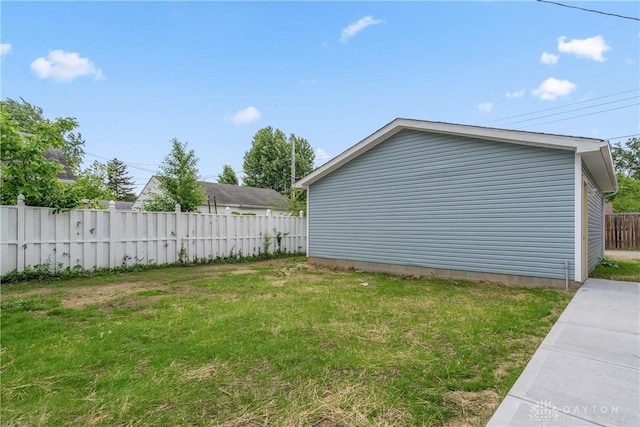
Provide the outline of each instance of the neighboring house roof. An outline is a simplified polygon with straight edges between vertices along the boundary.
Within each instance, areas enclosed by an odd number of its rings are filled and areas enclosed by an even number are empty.
[[[401,131],[406,129],[495,141],[574,151],[582,155],[582,159],[596,181],[603,194],[617,191],[617,182],[609,145],[607,141],[598,139],[494,128],[399,118],[391,122],[296,182],[295,186],[299,188],[305,188],[386,140]]]
[[[285,209],[286,205],[286,200],[283,195],[274,190],[254,187],[214,183],[199,181],[203,191],[208,198],[208,202],[213,208],[215,196],[215,205],[219,208],[225,209],[225,207],[251,209]],[[143,189],[135,203],[133,208],[138,208],[142,205],[142,201],[150,194],[159,191],[159,182],[156,176],[152,176]]]
[[[218,207],[224,207],[228,206],[232,207],[253,208],[283,208],[285,204],[285,200],[284,196],[274,190],[254,187],[204,182],[200,182],[203,190],[208,197],[211,204],[213,205],[215,196],[215,202]]]
[[[75,181],[76,178],[72,172],[67,161],[66,157],[62,151],[58,149],[48,149],[44,151],[43,155],[46,159],[50,160],[54,160],[63,165],[63,171],[57,175],[58,179],[63,182],[67,182],[71,183]]]

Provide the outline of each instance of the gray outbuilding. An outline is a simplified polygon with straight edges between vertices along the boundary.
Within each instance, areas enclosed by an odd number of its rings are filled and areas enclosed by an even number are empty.
[[[618,190],[608,141],[604,140],[407,119],[396,119],[298,181],[295,186],[307,189],[308,233],[307,254],[311,262],[367,270],[534,285],[557,286],[581,283],[604,255],[604,196]]]

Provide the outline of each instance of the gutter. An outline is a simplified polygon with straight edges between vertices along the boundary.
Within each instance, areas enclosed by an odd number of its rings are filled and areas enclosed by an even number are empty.
[[[614,186],[615,190],[613,192],[605,193],[610,196],[617,194],[618,190],[618,186],[616,174],[614,169],[612,156],[610,146],[610,144],[607,140],[606,144],[600,147],[600,152],[603,158],[607,172],[612,182],[616,184]]]

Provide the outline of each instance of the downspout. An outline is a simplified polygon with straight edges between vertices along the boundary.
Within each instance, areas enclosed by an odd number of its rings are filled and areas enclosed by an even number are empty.
[[[565,290],[569,290],[569,261],[567,260],[566,259],[564,263],[565,271]]]
[[[611,146],[610,141],[606,141],[606,145],[601,147],[600,151],[607,166],[612,165],[613,168],[606,167],[610,177],[615,184],[615,191],[607,193],[602,192],[604,198],[604,202],[606,206],[607,198],[613,197],[617,194],[619,190],[619,186],[617,184],[617,178],[615,169],[615,165],[613,165],[613,161],[611,151]],[[605,256],[606,246],[606,237],[603,235],[603,258]],[[605,223],[606,225],[606,215],[603,211],[603,233],[605,233],[604,228]]]

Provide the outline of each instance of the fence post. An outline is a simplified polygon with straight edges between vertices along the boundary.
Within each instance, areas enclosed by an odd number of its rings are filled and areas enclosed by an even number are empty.
[[[277,244],[274,231],[274,218],[273,218],[271,209],[267,209],[266,214],[267,224],[267,228],[266,233],[270,235],[271,235],[271,253],[275,253],[276,249],[276,244]]]
[[[223,255],[224,259],[230,257],[231,253],[234,248],[231,244],[231,240],[230,236],[232,227],[231,224],[232,219],[230,207],[227,206],[224,211],[225,211],[225,234],[224,239],[225,245],[224,243],[225,250]]]
[[[182,226],[183,222],[182,220],[181,205],[177,203],[174,208],[175,215],[176,219],[175,228],[176,248],[177,252],[175,261],[185,261],[182,259],[183,251],[183,246],[182,242],[183,234]]]
[[[20,194],[17,197],[17,248],[16,252],[17,256],[17,272],[24,272],[25,262],[25,254],[26,250],[25,241],[25,233],[26,211],[24,199],[25,199],[24,195]]]
[[[116,203],[112,200],[108,203],[109,209],[109,267],[112,269],[116,267],[116,253],[117,231],[118,227],[116,221]]]

